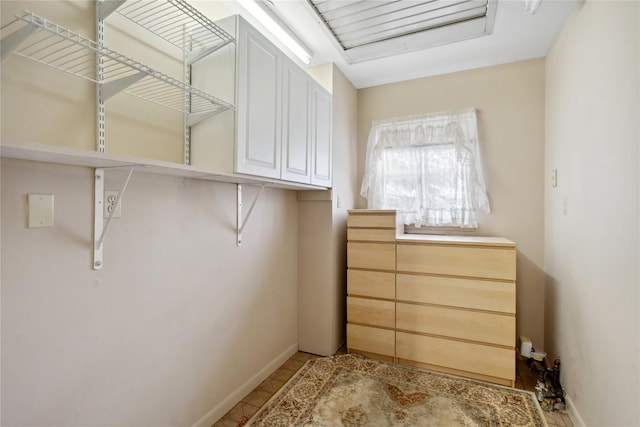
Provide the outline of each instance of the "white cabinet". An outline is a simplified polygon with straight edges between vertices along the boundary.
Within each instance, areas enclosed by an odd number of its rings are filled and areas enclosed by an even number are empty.
[[[311,97],[312,101],[312,164],[311,184],[316,185],[330,187],[332,182],[332,130],[331,126],[332,108],[332,102],[331,95],[318,85],[314,84],[312,88],[312,93]]]
[[[306,72],[302,70],[289,60],[285,60],[284,65],[282,128],[282,179],[298,182],[310,183],[311,169],[311,113],[310,78]]]
[[[282,53],[256,30],[241,20],[241,30],[238,35],[237,78],[237,147],[235,172],[274,178],[280,178],[281,152],[281,111]]]
[[[215,94],[235,105],[235,113],[223,113],[202,122],[191,130],[191,165],[208,167],[227,172],[246,174],[323,187],[331,187],[331,95],[260,33],[238,15],[216,22],[220,26],[235,37],[238,45],[230,45],[212,54],[192,66],[192,85]]]
[[[284,60],[283,113],[282,179],[326,187],[331,187],[331,127],[332,99],[330,94],[326,91],[305,72],[289,60]]]

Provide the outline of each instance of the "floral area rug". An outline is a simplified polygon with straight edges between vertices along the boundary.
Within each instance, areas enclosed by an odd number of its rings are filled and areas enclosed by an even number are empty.
[[[284,385],[248,422],[246,426],[344,426],[348,427],[367,426],[519,426],[547,427],[534,393],[409,367],[394,365],[352,354],[309,360],[289,382]]]

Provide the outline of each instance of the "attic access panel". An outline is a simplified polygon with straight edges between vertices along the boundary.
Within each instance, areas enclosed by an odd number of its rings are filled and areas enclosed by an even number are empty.
[[[482,36],[491,34],[498,0],[365,0],[361,1],[347,0],[307,0],[322,21],[335,44],[349,63],[357,63]]]

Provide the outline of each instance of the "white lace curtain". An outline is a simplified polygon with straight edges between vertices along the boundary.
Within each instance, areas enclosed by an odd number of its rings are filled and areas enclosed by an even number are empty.
[[[454,112],[446,112],[373,122],[368,141],[364,176],[360,194],[367,199],[369,209],[396,209],[402,216],[405,224],[470,228],[477,228],[476,209],[490,211],[480,160],[476,114],[475,109],[470,108]]]

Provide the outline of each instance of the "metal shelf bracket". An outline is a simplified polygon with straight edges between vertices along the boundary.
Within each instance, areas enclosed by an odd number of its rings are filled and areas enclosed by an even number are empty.
[[[103,84],[102,93],[103,97],[102,100],[105,101],[111,97],[123,91],[128,87],[148,76],[148,74],[144,72],[140,72],[135,74],[112,81]]]
[[[104,20],[119,8],[127,0],[99,0],[96,5],[98,9],[98,17],[100,20]]]
[[[244,219],[244,221],[242,217],[243,200],[242,191],[242,184],[237,184],[237,246],[241,246],[242,242],[242,232],[247,223],[260,196],[265,188],[266,184],[261,184],[258,192],[254,198]]]
[[[202,49],[200,49],[197,51],[190,52],[185,55],[185,61],[187,65],[192,65],[197,62],[220,49],[233,41],[229,40],[216,46]]]
[[[115,210],[110,213],[105,224],[104,219],[104,180],[105,168],[96,168],[94,178],[94,250],[93,267],[96,271],[102,269],[103,263],[103,248],[104,240],[112,221]],[[136,166],[130,166],[128,175],[123,186],[119,192],[115,204],[117,206],[122,198],[126,190],[134,170]]]
[[[12,53],[27,39],[38,30],[38,26],[32,23],[25,26],[2,38],[0,45],[0,62],[2,61]]]

